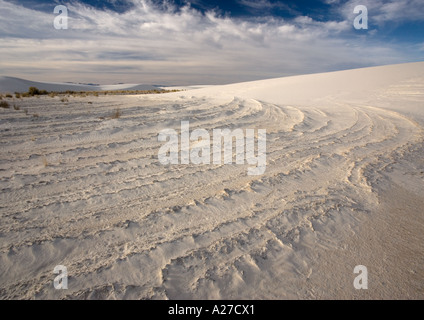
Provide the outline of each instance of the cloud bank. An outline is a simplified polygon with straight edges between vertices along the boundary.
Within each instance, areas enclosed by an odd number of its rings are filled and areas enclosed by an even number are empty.
[[[242,19],[221,15],[213,10],[203,13],[188,6],[178,8],[169,1],[159,5],[147,0],[135,1],[131,10],[121,13],[96,9],[76,2],[67,5],[69,12],[68,30],[56,30],[53,26],[54,16],[52,4],[51,14],[25,8],[16,4],[0,0],[0,37],[2,44],[0,50],[0,74],[49,81],[73,81],[107,83],[121,82],[167,84],[218,84],[309,73],[421,60],[423,43],[407,48],[398,44],[379,41],[376,30],[358,32],[353,27],[353,10],[356,1],[350,1],[339,7],[339,19],[330,21],[316,21],[306,15],[287,20],[275,17]],[[406,19],[424,19],[412,10],[423,6],[420,1],[406,0],[377,5],[377,1],[366,1],[375,13],[375,23],[379,25]],[[250,7],[254,2],[244,0]],[[394,15],[400,9],[402,16]]]

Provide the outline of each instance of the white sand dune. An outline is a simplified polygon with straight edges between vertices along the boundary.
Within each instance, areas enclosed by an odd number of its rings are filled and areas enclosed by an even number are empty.
[[[424,186],[424,62],[208,87],[164,95],[154,95],[72,98],[65,104],[57,98],[43,97],[12,101],[21,109],[0,109],[1,156],[0,161],[0,298],[68,299],[223,299],[424,298],[424,220],[422,212]],[[179,129],[182,120],[189,120],[191,128],[267,129],[267,168],[262,176],[247,176],[247,165],[162,165],[158,160],[158,133],[165,128]],[[369,272],[369,289],[357,291],[353,286],[355,265],[367,265]],[[55,290],[53,269],[56,265],[66,265],[69,275],[68,290]],[[117,119],[109,118],[119,107],[123,115]]]
[[[65,83],[60,83],[40,82],[27,80],[14,77],[2,76],[0,78],[0,92],[5,93],[23,92],[27,92],[30,87],[35,87],[41,90],[46,90],[50,92],[52,91],[56,92],[77,91],[90,91],[113,90],[153,90],[158,88],[152,85],[134,84],[128,84],[106,85],[96,85]]]

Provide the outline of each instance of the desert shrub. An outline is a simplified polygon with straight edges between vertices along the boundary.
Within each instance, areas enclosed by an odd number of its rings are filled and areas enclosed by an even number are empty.
[[[116,119],[120,118],[122,114],[119,108],[117,109],[116,109],[114,113],[111,117],[111,119]]]
[[[28,91],[28,95],[31,96],[46,95],[49,93],[45,90],[39,90],[38,88],[34,87],[30,87]]]
[[[39,95],[40,91],[35,87],[30,87],[28,91],[28,94],[32,96],[37,95]]]
[[[63,102],[67,102],[70,101],[66,98],[63,98],[59,101]]]
[[[21,98],[21,94],[19,92],[15,92],[15,96],[17,99]]]
[[[20,107],[15,105],[14,106],[14,110],[20,110]]]
[[[10,94],[6,94],[6,96],[4,97],[8,98],[12,98],[14,97]]]
[[[8,102],[4,101],[1,101],[0,103],[0,107],[3,108],[8,109],[10,107]]]

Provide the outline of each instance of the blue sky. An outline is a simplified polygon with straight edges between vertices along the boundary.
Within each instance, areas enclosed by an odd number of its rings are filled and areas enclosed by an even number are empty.
[[[102,83],[117,83],[121,82],[175,85],[192,84],[220,84],[293,75],[424,60],[424,0],[328,0],[306,1],[246,0],[209,1],[159,0],[76,0],[68,1],[0,0],[0,74],[42,81],[64,81]],[[56,30],[53,26],[54,15],[53,8],[59,4],[68,6],[69,17],[67,30]],[[357,30],[352,26],[356,15],[352,12],[356,5],[365,5],[368,9],[368,30]]]

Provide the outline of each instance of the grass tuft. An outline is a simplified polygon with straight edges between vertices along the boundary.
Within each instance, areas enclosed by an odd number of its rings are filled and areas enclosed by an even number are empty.
[[[117,109],[116,109],[114,113],[111,117],[111,119],[116,119],[120,118],[122,114],[119,108]]]
[[[1,101],[0,103],[0,107],[3,108],[8,109],[10,107],[9,103],[5,101]]]
[[[44,167],[47,167],[49,164],[46,157],[44,156],[43,156],[42,160]]]

